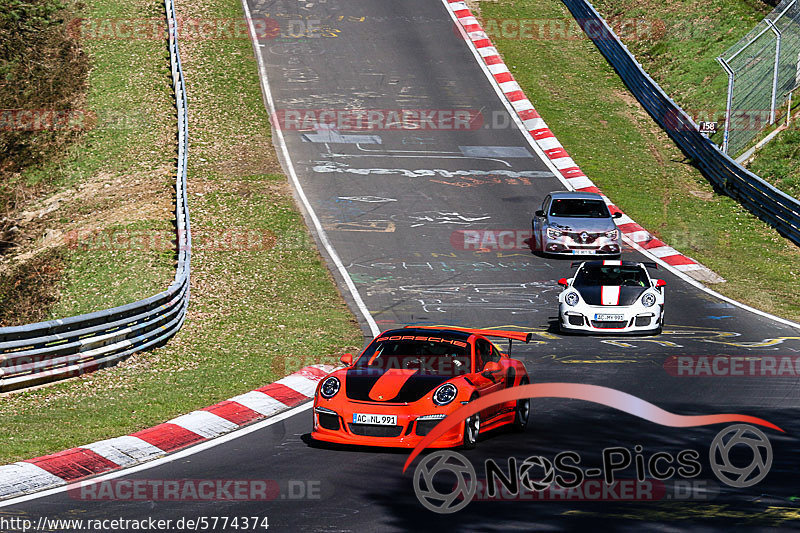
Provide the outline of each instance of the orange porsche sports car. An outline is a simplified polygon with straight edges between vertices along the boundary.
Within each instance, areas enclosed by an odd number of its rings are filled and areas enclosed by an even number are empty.
[[[374,339],[356,359],[349,353],[341,358],[346,367],[335,371],[320,381],[315,394],[312,437],[317,440],[336,443],[396,447],[413,447],[442,419],[459,407],[481,396],[506,388],[530,383],[524,364],[499,351],[486,337],[499,337],[514,340],[529,342],[531,334],[523,332],[442,327],[411,326],[384,332]],[[508,424],[520,432],[526,426],[530,410],[530,401],[526,399],[494,406],[467,419],[464,424],[444,435],[434,443],[433,447],[475,447],[479,432]]]

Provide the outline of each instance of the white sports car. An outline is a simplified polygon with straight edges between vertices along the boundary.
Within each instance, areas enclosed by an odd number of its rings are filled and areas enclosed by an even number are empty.
[[[559,296],[559,322],[561,331],[568,332],[601,333],[660,333],[663,325],[664,299],[664,280],[651,280],[646,267],[657,268],[657,264],[615,260],[576,262],[578,268],[573,279],[562,278],[558,282],[564,289]]]

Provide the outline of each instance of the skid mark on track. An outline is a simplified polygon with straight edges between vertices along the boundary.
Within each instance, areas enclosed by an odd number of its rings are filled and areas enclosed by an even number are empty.
[[[758,341],[742,341],[738,342],[732,341],[724,341],[712,339],[704,339],[707,342],[742,348],[766,348],[781,345],[787,342],[787,341],[799,348],[800,348],[800,337],[789,336],[785,337],[769,338]],[[790,347],[789,349],[793,351],[799,351]]]
[[[517,171],[501,169],[491,170],[466,169],[462,170],[428,169],[382,168],[378,167],[372,168],[355,168],[343,163],[323,161],[316,161],[310,169],[315,173],[339,173],[363,176],[374,175],[397,175],[409,178],[436,177],[449,179],[456,178],[482,177],[499,179],[506,178],[527,178],[536,179],[553,177],[549,171]],[[530,180],[526,184],[531,185]]]
[[[393,222],[384,220],[367,220],[365,221],[339,222],[324,225],[326,230],[358,232],[371,232],[388,233],[395,232],[396,227]]]
[[[491,216],[487,214],[463,214],[453,211],[424,211],[426,212],[407,213],[392,215],[390,218],[397,223],[406,224],[413,228],[423,226],[427,224],[440,225],[449,225],[453,224],[466,226],[470,226],[477,222],[484,222],[489,220]]]
[[[499,310],[510,312],[514,314],[537,312],[550,307],[551,299],[544,296],[547,292],[556,292],[549,283],[535,282],[517,283],[460,284],[454,285],[442,284],[428,285],[424,284],[399,286],[399,290],[410,294],[411,298],[418,302],[424,312],[434,312],[445,313],[452,310],[468,309]]]

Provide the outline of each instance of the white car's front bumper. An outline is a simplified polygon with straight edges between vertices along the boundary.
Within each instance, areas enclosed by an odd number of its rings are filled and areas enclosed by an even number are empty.
[[[562,331],[612,334],[625,333],[644,333],[657,331],[662,326],[663,304],[657,304],[650,307],[645,307],[639,303],[631,306],[595,306],[587,305],[582,302],[578,305],[570,306],[565,303],[559,304],[559,321]]]

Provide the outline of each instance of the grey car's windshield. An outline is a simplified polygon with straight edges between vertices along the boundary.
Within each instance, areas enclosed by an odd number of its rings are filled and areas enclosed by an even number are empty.
[[[576,275],[573,286],[624,286],[647,287],[647,275],[643,268],[637,265],[584,265]]]
[[[611,216],[604,202],[601,200],[574,198],[556,198],[551,203],[549,215],[557,217],[592,218],[608,218]]]

